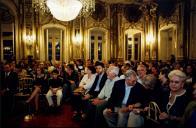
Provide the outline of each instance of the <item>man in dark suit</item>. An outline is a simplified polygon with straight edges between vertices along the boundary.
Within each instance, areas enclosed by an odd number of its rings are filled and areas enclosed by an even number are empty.
[[[85,95],[83,99],[86,100],[92,98],[96,98],[100,92],[104,85],[107,79],[107,75],[104,70],[104,64],[102,62],[98,62],[94,65],[96,66],[96,71],[97,75],[93,84],[91,88],[88,93],[88,94]]]
[[[9,116],[7,115],[11,114],[13,107],[13,98],[14,98],[13,96],[16,92],[18,84],[18,77],[17,73],[12,71],[11,68],[11,64],[7,63],[6,63],[3,68],[4,68],[3,72],[1,73],[0,84],[0,97],[2,101],[1,100],[2,104],[2,108],[3,116]]]
[[[18,84],[18,77],[17,73],[12,71],[11,68],[11,64],[7,63],[4,66],[4,70],[1,74],[1,79],[0,83],[1,81],[0,88],[0,95],[3,96],[14,95],[12,94],[16,93],[16,91]]]
[[[109,127],[127,127],[127,123],[129,115],[129,114],[133,109],[135,107],[140,107],[142,102],[143,102],[143,98],[142,95],[144,91],[144,89],[141,84],[140,85],[137,81],[136,73],[132,70],[128,70],[125,74],[125,79],[120,80],[115,82],[111,96],[108,102],[107,108],[104,110],[103,114],[105,118],[107,123],[108,123]]]

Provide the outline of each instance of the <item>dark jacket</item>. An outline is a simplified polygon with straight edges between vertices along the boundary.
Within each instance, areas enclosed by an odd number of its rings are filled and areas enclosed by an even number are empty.
[[[169,114],[173,116],[182,117],[182,116],[184,112],[186,107],[190,101],[190,98],[188,93],[187,92],[184,94],[180,96],[177,96],[175,101],[171,108],[170,110],[169,108],[169,112],[167,109],[167,105],[169,101],[170,93],[169,91],[167,94],[166,92],[164,96],[163,96],[161,108],[162,111],[167,113],[168,111],[169,113]]]
[[[72,84],[69,82],[70,80],[74,81],[76,86],[80,85],[79,84],[79,77],[78,72],[74,70],[70,76],[65,70],[63,78],[64,79],[64,83],[70,85]]]
[[[59,78],[55,79],[49,79],[49,87],[56,88],[62,87],[63,85],[63,79]]]
[[[113,110],[115,106],[116,107],[121,107],[123,99],[124,99],[125,93],[125,85],[126,87],[125,83],[125,79],[117,81],[114,84],[114,85],[110,99],[108,100],[108,104],[107,108],[109,108]],[[136,85],[131,88],[131,91],[129,95],[129,98],[128,98],[126,106],[137,103],[142,103],[144,98],[143,95],[144,89],[141,84],[140,85],[137,81]]]
[[[3,75],[1,77],[0,83],[1,82],[0,86],[1,85],[0,87],[3,91],[3,89],[7,89],[8,92],[8,89],[10,93],[16,93],[16,92],[18,85],[18,76],[16,72],[12,72],[12,70],[6,78],[5,73],[4,71],[1,75]]]
[[[95,92],[96,86],[99,79],[99,75],[97,75],[93,84],[88,93],[92,96],[94,97],[98,97],[97,96],[100,92],[104,85],[107,79],[107,75],[108,74],[104,73],[101,79],[99,86],[99,91]]]

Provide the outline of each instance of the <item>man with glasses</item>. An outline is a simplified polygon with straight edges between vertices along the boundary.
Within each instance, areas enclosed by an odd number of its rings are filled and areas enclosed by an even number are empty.
[[[147,70],[145,65],[141,64],[139,65],[138,65],[137,70],[137,74],[138,80],[136,81],[143,85],[143,80],[147,73]]]
[[[132,109],[136,107],[140,107],[141,104],[143,100],[142,94],[143,94],[144,89],[141,84],[140,85],[137,81],[137,76],[134,70],[128,70],[125,74],[125,79],[120,80],[115,82],[111,96],[108,102],[107,108],[103,111],[103,114],[109,127],[127,127],[128,120],[129,116],[129,114],[132,110]]]

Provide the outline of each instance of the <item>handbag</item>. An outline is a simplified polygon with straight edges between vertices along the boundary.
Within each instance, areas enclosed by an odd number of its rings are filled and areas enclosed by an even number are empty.
[[[72,92],[77,95],[83,95],[81,96],[85,95],[86,90],[84,88],[78,87],[80,88],[77,88]]]
[[[149,107],[147,113],[146,120],[147,124],[151,126],[151,127],[154,126],[158,126],[162,123],[159,122],[159,117],[158,117],[160,113],[161,112],[159,107],[156,102],[150,102],[148,106]]]

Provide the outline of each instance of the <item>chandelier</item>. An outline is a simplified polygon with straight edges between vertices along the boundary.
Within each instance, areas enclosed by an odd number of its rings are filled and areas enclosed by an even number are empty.
[[[32,5],[36,12],[41,12],[42,14],[50,12],[54,17],[55,18],[62,21],[69,21],[74,19],[78,16],[81,16],[86,17],[92,14],[93,11],[95,11],[95,0],[32,0]]]
[[[80,16],[82,16],[86,17],[92,14],[95,10],[95,0],[79,0],[82,4],[83,8],[82,6],[82,9],[80,13]]]
[[[57,19],[63,21],[69,21],[75,19],[78,15],[80,11],[82,8],[82,3],[80,1],[76,0],[47,0],[46,3],[46,4],[50,10],[51,14]]]
[[[47,7],[46,2],[48,0],[32,0],[32,7],[34,8],[35,12],[47,13],[50,12],[49,8]]]

